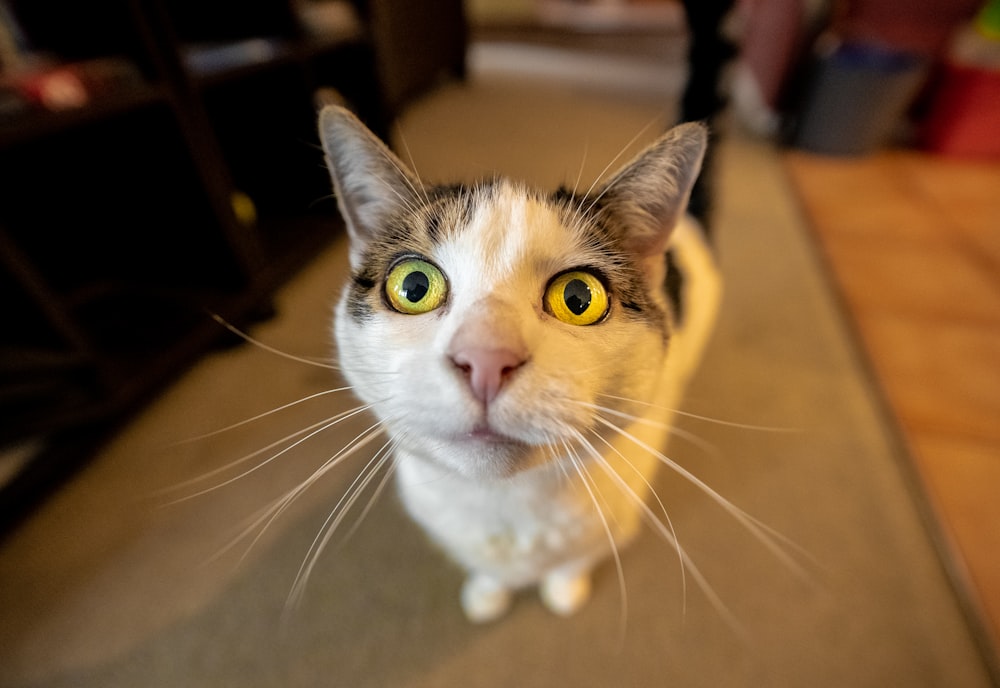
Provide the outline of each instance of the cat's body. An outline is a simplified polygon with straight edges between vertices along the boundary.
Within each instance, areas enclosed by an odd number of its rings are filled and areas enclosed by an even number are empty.
[[[468,617],[485,621],[505,612],[514,589],[539,584],[544,602],[556,612],[571,613],[588,598],[590,569],[634,537],[643,517],[652,514],[645,505],[670,420],[710,330],[720,292],[719,278],[700,231],[682,214],[706,144],[703,128],[693,124],[673,130],[599,189],[580,195],[562,190],[548,196],[500,179],[472,187],[426,188],[347,111],[330,107],[321,115],[321,133],[339,202],[350,232],[352,279],[337,308],[336,332],[341,368],[360,398],[371,405],[394,445],[398,490],[409,514],[469,575],[461,596]],[[684,285],[675,301],[665,288],[667,246]]]

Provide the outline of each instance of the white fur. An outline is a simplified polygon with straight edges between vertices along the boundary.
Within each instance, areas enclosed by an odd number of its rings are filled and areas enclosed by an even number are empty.
[[[584,247],[574,245],[553,212],[510,187],[472,219],[474,227],[441,246],[432,257],[450,279],[449,308],[421,318],[387,313],[360,327],[347,314],[344,302],[339,306],[337,335],[344,368],[351,382],[401,441],[396,452],[399,493],[408,512],[453,559],[471,573],[463,594],[463,607],[474,621],[493,619],[507,610],[510,590],[540,583],[544,602],[557,613],[570,613],[587,599],[590,567],[610,554],[612,545],[620,548],[634,537],[640,522],[640,506],[659,461],[649,452],[618,435],[603,433],[614,450],[584,431],[621,479],[611,477],[583,450],[572,460],[562,450],[535,448],[522,457],[496,456],[488,446],[466,437],[483,418],[483,411],[444,354],[460,328],[476,328],[485,343],[518,341],[531,352],[530,368],[514,378],[488,410],[488,422],[496,431],[531,444],[562,439],[573,443],[571,428],[595,428],[592,409],[567,400],[638,410],[601,394],[647,402],[646,419],[666,424],[707,338],[719,296],[719,280],[699,233],[684,220],[674,234],[678,263],[690,279],[685,308],[691,325],[674,333],[666,357],[659,331],[610,319],[598,328],[581,328],[557,322],[542,310],[541,300],[547,281],[561,270],[580,264]],[[625,430],[653,448],[663,446],[666,427],[638,421]],[[573,465],[574,461],[586,463],[589,485]]]
[[[665,134],[588,199],[576,215],[509,182],[499,181],[474,198],[458,226],[437,227],[435,239],[419,243],[449,282],[444,305],[420,316],[397,314],[369,293],[350,292],[337,305],[336,332],[342,370],[358,395],[368,402],[394,441],[398,492],[409,514],[469,574],[460,598],[470,620],[485,621],[505,613],[515,589],[538,584],[544,604],[559,614],[573,613],[590,596],[590,568],[629,542],[638,530],[673,410],[707,340],[719,298],[719,281],[706,246],[683,210],[705,146],[706,132],[698,125],[683,125]],[[356,272],[366,270],[366,260],[389,260],[393,246],[373,248],[386,234],[386,225],[408,216],[412,232],[421,232],[421,207],[430,201],[407,168],[347,111],[329,107],[321,113],[320,130],[335,190],[352,240],[351,263]],[[608,246],[588,232],[616,231],[617,247],[634,261],[631,282],[641,273],[644,286],[619,284],[634,299],[630,309],[613,297],[607,319],[590,327],[561,323],[543,307],[546,287],[557,274],[570,269],[608,264]],[[662,279],[668,240],[674,243],[677,264],[685,276],[683,326],[666,336],[657,308],[667,308]],[[506,373],[501,388],[478,394],[456,352],[502,352]],[[581,221],[601,201],[601,227],[564,226],[567,216]],[[356,289],[378,280],[368,272]]]

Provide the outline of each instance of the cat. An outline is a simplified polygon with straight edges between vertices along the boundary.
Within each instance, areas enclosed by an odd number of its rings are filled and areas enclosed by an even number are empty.
[[[672,541],[685,565],[692,570],[666,519],[651,507],[653,474],[662,462],[677,468],[662,452],[674,410],[709,338],[721,296],[721,278],[704,233],[684,212],[707,145],[707,128],[694,122],[673,127],[605,182],[583,193],[563,188],[547,194],[499,176],[473,185],[427,186],[346,108],[328,105],[319,115],[320,140],[349,239],[350,278],[335,309],[334,333],[341,370],[357,396],[374,412],[394,447],[395,484],[404,509],[438,547],[467,573],[459,595],[462,609],[471,622],[489,622],[505,615],[517,590],[537,586],[544,605],[561,616],[574,613],[590,598],[592,570],[634,539],[644,519]]]

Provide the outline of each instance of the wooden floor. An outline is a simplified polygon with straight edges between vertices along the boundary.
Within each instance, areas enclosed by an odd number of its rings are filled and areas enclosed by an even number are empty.
[[[962,162],[910,151],[888,151],[862,158],[827,158],[794,151],[786,154],[787,167],[859,332],[860,338],[940,520],[954,558],[986,614],[994,639],[1000,638],[1000,163]]]

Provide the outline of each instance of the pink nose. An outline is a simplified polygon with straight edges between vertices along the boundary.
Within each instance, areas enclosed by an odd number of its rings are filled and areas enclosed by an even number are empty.
[[[525,356],[508,349],[466,348],[456,352],[450,357],[455,366],[466,375],[473,395],[480,401],[488,403],[494,399],[510,376],[526,362]]]

